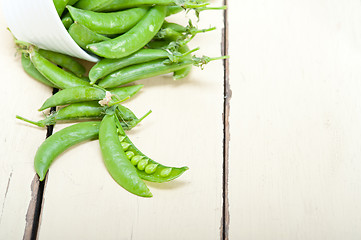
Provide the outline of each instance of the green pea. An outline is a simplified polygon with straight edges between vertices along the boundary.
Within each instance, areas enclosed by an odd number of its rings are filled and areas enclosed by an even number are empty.
[[[161,178],[162,177],[166,177],[170,175],[172,171],[172,168],[167,168],[163,169],[160,173]]]
[[[125,136],[123,136],[119,135],[119,141],[122,142],[123,142],[123,141],[125,138]]]
[[[131,162],[135,167],[139,162],[139,161],[143,159],[144,157],[145,156],[136,155],[131,158]]]
[[[145,171],[147,174],[151,174],[155,172],[157,168],[158,164],[149,164],[145,167]]]
[[[125,152],[128,158],[128,159],[132,159],[132,158],[135,154],[135,153],[131,151],[127,151]]]
[[[125,142],[121,142],[122,147],[125,152],[130,146],[130,144]]]
[[[140,160],[137,166],[138,169],[142,171],[145,169],[148,163],[148,159],[144,159]]]

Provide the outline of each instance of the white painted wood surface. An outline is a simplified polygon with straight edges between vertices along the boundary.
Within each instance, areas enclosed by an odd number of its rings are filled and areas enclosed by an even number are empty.
[[[356,0],[344,1],[280,1],[243,1],[229,1],[229,37],[231,100],[230,104],[229,195],[229,239],[266,240],[361,239],[361,161],[361,119],[360,102],[361,83],[361,2]],[[153,199],[143,199],[130,195],[114,182],[104,168],[97,141],[82,144],[65,153],[55,161],[51,169],[45,191],[39,239],[220,239],[222,216],[223,69],[222,62],[209,64],[204,71],[195,70],[187,80],[176,82],[164,77],[142,81],[146,86],[137,96],[125,104],[140,116],[151,108],[154,112],[129,134],[134,143],[146,154],[161,163],[178,166],[188,165],[191,169],[177,180],[166,184],[149,184],[154,195]],[[32,80],[22,71],[19,58],[14,57],[15,52],[10,34],[6,31],[4,19],[0,14],[0,62],[3,85],[0,89],[3,98],[1,119],[0,172],[0,239],[22,239],[26,223],[26,215],[31,197],[31,184],[34,176],[33,157],[37,147],[45,137],[46,131],[16,121],[15,114],[21,114],[34,120],[41,117],[36,108],[51,94],[51,90]],[[198,37],[192,46],[202,45],[202,53],[212,56],[220,55],[223,18],[221,12],[210,12],[202,16],[202,26],[216,25],[219,30]],[[56,130],[66,126],[57,124]]]
[[[154,196],[152,199],[143,199],[130,194],[116,184],[105,169],[97,141],[85,143],[71,149],[56,160],[50,170],[44,196],[43,210],[38,239],[188,239],[192,239],[195,235],[205,239],[219,239],[222,214],[222,171],[223,158],[222,154],[223,128],[222,122],[223,102],[223,62],[210,62],[203,71],[195,69],[189,78],[174,82],[170,76],[158,77],[137,82],[146,85],[138,95],[126,103],[139,117],[150,109],[154,112],[128,135],[141,151],[160,163],[171,166],[189,166],[190,170],[176,180],[161,184],[147,183]],[[199,27],[207,28],[211,25],[217,26],[217,30],[203,35],[199,34],[190,47],[202,46],[199,54],[214,56],[221,56],[221,33],[223,25],[223,13],[220,11],[202,12]],[[61,129],[64,125],[57,125],[56,130]]]
[[[0,58],[1,80],[0,94],[2,98],[0,118],[1,127],[0,136],[0,239],[22,239],[26,223],[26,216],[32,195],[32,181],[35,175],[33,168],[33,157],[39,144],[46,138],[46,130],[32,127],[14,118],[18,114],[35,120],[43,116],[35,110],[44,100],[51,95],[51,89],[37,82],[27,75],[22,69],[20,59],[20,53],[15,57],[16,52],[12,37],[10,33],[6,28],[6,24],[2,14],[0,16]],[[2,13],[1,6],[0,11]]]
[[[231,134],[229,166],[230,239],[269,240],[361,239],[361,98],[361,2],[357,0],[343,1],[320,0],[316,1],[284,1],[280,0],[266,1],[229,1],[230,65],[230,82],[233,95],[231,100],[230,125]]]

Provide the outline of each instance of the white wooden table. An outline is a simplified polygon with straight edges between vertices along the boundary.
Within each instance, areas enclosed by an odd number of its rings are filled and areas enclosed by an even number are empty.
[[[0,239],[149,239],[153,240],[174,239],[316,240],[361,239],[361,2],[357,0],[340,1],[318,0],[295,1],[229,0],[226,14],[220,11],[208,11],[201,14],[200,27],[216,26],[217,30],[197,37],[192,43],[192,47],[201,46],[200,54],[218,56],[224,53],[231,55],[230,61],[211,62],[203,71],[196,68],[188,79],[175,82],[168,75],[140,81],[145,87],[138,95],[126,103],[138,116],[152,109],[153,113],[129,134],[134,143],[145,153],[161,163],[177,166],[187,165],[190,169],[176,181],[163,184],[148,184],[154,195],[153,199],[144,199],[131,195],[116,184],[104,168],[97,141],[80,144],[61,155],[51,167],[46,181],[40,184],[33,168],[33,156],[47,134],[46,130],[30,126],[15,119],[16,113],[31,119],[41,119],[43,115],[35,110],[52,94],[52,90],[34,81],[24,73],[1,11],[0,18],[1,113],[0,178]],[[66,124],[57,124],[53,131],[66,127]],[[214,1],[214,5],[222,5],[221,1]]]

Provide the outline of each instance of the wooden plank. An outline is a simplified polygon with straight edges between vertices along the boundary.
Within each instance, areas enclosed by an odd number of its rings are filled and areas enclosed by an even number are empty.
[[[230,65],[230,82],[233,95],[231,100],[230,121],[229,199],[230,203],[230,239],[266,240],[299,239],[361,239],[361,160],[361,110],[360,105],[361,81],[361,6],[360,1],[309,1],[253,1],[229,1]]]
[[[30,239],[24,236],[25,226],[31,227],[31,208],[28,215],[28,210],[30,203],[37,191],[37,187],[36,178],[33,183],[35,172],[33,166],[33,157],[38,146],[45,138],[46,134],[46,130],[33,127],[14,118],[18,114],[33,119],[41,118],[43,115],[36,110],[41,104],[51,93],[51,89],[37,82],[29,77],[22,69],[20,59],[20,53],[15,56],[16,52],[12,37],[10,33],[6,28],[6,24],[0,6],[0,52],[1,78],[2,82],[0,90],[0,94],[2,98],[0,120],[1,124],[0,167],[0,239],[23,239]]]
[[[45,190],[43,212],[41,222],[39,239],[191,239],[195,238],[206,239],[219,239],[222,213],[222,154],[223,128],[222,123],[223,101],[223,62],[219,61],[210,63],[203,72],[196,68],[188,79],[174,82],[168,75],[140,81],[145,87],[138,96],[125,104],[140,116],[152,108],[153,113],[135,129],[129,132],[130,137],[141,150],[155,160],[168,165],[179,166],[187,165],[191,169],[174,182],[161,184],[147,183],[155,196],[151,199],[144,199],[131,195],[115,183],[107,172],[103,164],[97,141],[82,144],[65,153],[55,161],[49,172],[47,186]],[[218,29],[205,35],[198,35],[192,44],[192,48],[199,46],[203,49],[198,55],[221,56],[221,35],[223,24],[223,13],[219,11],[202,12],[199,27],[208,27],[214,24]],[[56,130],[65,126],[57,125]]]

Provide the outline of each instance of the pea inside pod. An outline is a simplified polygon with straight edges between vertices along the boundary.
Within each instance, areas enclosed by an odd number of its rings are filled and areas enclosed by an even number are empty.
[[[118,133],[122,140],[122,144],[127,144],[127,152],[133,152],[134,156],[132,158],[128,159],[132,164],[136,166],[137,172],[140,177],[145,180],[152,182],[156,182],[160,183],[170,181],[175,179],[182,175],[185,171],[189,169],[187,166],[179,168],[175,167],[169,167],[158,163],[153,160],[145,155],[140,151],[134,145],[126,134],[121,127],[118,127]]]

